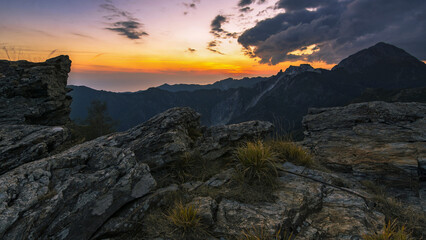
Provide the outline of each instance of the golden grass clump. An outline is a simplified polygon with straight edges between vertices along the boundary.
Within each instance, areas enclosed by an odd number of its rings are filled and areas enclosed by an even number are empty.
[[[174,208],[170,210],[169,215],[168,213],[168,218],[174,226],[175,226],[183,230],[184,232],[193,231],[201,227],[201,218],[198,214],[198,210],[191,205],[184,205],[184,204],[180,202],[176,204],[175,204]]]
[[[285,161],[288,161],[297,165],[299,165],[307,167],[311,167],[315,166],[315,163],[312,156],[302,148],[302,147],[295,143],[291,141],[283,140],[271,140],[267,142],[267,144],[273,151],[277,153],[277,157]]]
[[[265,228],[266,227],[260,227],[256,228],[253,228],[249,230],[243,231],[239,237],[236,239],[241,240],[290,240],[294,239],[293,233],[285,232],[281,232],[281,230],[279,230],[273,235],[269,233],[268,232]]]
[[[269,146],[264,145],[262,141],[258,140],[260,141],[246,143],[244,146],[237,148],[235,156],[237,160],[240,173],[248,180],[256,180],[262,182],[266,180],[270,180],[277,177],[276,162],[275,154]]]
[[[380,233],[368,234],[362,237],[366,240],[413,240],[415,239],[411,237],[410,233],[407,232],[405,226],[398,227],[395,219],[392,223],[390,221],[385,225],[383,229]]]

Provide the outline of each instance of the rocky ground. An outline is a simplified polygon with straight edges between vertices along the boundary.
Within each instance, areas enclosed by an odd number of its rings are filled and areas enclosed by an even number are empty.
[[[200,126],[200,115],[189,108],[176,108],[170,109],[125,132],[115,133],[67,148],[63,147],[70,141],[70,132],[65,126],[69,111],[69,100],[66,96],[66,77],[70,67],[69,58],[61,56],[40,64],[21,62],[0,62],[0,81],[9,85],[0,87],[0,98],[12,104],[1,104],[0,137],[0,239],[9,239],[362,239],[363,235],[380,231],[388,220],[398,219],[399,225],[405,225],[419,240],[425,233],[425,191],[426,105],[417,103],[392,104],[381,102],[361,103],[339,108],[312,109],[304,120],[306,139],[296,145],[283,140],[265,140],[265,145],[276,151],[276,170],[271,182],[247,182],[241,179],[240,169],[235,157],[235,150],[246,142],[266,138],[274,127],[268,122],[254,121],[225,126],[207,127]],[[170,216],[179,204],[184,208],[191,206],[200,222],[196,227],[185,229],[179,228]],[[284,156],[280,146],[302,146],[314,156],[306,163]],[[41,102],[53,107],[46,111]],[[25,103],[25,108],[14,107],[19,103]],[[34,86],[40,94],[31,95]],[[63,104],[51,102],[65,100]]]

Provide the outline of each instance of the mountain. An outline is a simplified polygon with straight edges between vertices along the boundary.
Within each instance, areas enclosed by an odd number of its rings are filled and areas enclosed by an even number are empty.
[[[214,125],[234,123],[250,120],[265,120],[273,122],[279,131],[286,131],[301,129],[301,120],[310,107],[324,107],[343,106],[355,101],[368,91],[373,90],[377,92],[394,91],[405,89],[426,87],[426,64],[420,61],[403,50],[387,43],[380,43],[354,54],[343,60],[331,70],[315,69],[308,65],[291,66],[286,70],[268,78],[262,79],[257,83],[252,85],[253,80],[224,80],[238,83],[240,87],[223,89],[219,88],[211,89],[188,90],[188,85],[185,91],[169,90],[154,88],[134,93],[115,93],[95,90],[84,87],[70,86],[73,90],[70,94],[73,98],[71,119],[85,118],[88,106],[93,99],[107,102],[110,116],[120,122],[119,130],[124,130],[136,125],[169,108],[188,106],[202,114],[201,120],[204,125]],[[382,94],[375,94],[379,97],[373,100],[387,100],[381,98]],[[219,82],[209,86],[221,86],[225,84]]]
[[[268,78],[262,77],[254,77],[252,78],[245,78],[238,80],[231,78],[226,79],[216,82],[212,84],[203,85],[195,84],[172,84],[174,85],[164,84],[156,88],[164,90],[171,92],[188,91],[192,92],[197,90],[216,89],[225,90],[243,87],[250,88],[259,83],[267,79]]]

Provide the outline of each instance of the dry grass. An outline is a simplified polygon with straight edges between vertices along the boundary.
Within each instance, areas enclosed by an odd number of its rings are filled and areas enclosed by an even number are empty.
[[[414,209],[410,206],[394,198],[387,196],[385,188],[378,185],[370,181],[365,180],[360,183],[373,195],[371,200],[376,204],[375,208],[386,216],[386,221],[392,222],[392,224],[396,224],[399,228],[406,228],[412,235],[414,237],[421,239],[424,237],[425,228],[426,224],[426,217],[423,213],[418,211]],[[398,237],[393,239],[399,239]]]
[[[368,234],[362,237],[366,240],[413,240],[415,239],[411,237],[410,232],[409,234],[404,226],[399,227],[395,219],[393,222],[388,222],[380,233]]]
[[[282,160],[291,162],[293,164],[312,168],[318,164],[314,161],[313,157],[300,146],[292,141],[286,140],[270,140],[266,142],[266,145],[270,147],[273,151],[277,153],[277,157]]]
[[[277,176],[276,161],[275,154],[269,146],[264,145],[262,141],[258,141],[254,142],[247,142],[244,146],[237,148],[235,155],[237,162],[237,170],[242,177],[246,180],[250,182],[254,181],[261,182],[267,182],[272,183]]]
[[[185,205],[181,202],[175,204],[174,208],[170,210],[170,211],[167,217],[171,222],[175,226],[179,228],[185,232],[191,231],[192,233],[196,229],[200,228],[201,226],[201,219],[199,215],[198,214],[198,210],[193,207],[195,206],[189,205]]]
[[[239,237],[236,239],[241,240],[290,240],[294,239],[293,233],[283,232],[282,233],[280,229],[274,234],[273,235],[269,233],[268,232],[265,227],[259,227],[257,228],[253,228],[249,230],[245,231],[243,231]]]

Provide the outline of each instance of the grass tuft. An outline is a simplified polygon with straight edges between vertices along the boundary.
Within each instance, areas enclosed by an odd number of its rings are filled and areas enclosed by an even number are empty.
[[[273,151],[277,153],[277,157],[285,161],[288,161],[294,164],[298,165],[312,168],[312,167],[316,166],[316,164],[311,155],[302,148],[302,147],[295,143],[291,141],[285,140],[271,140],[266,143]]]
[[[398,227],[396,220],[392,221],[394,222],[388,222],[380,233],[368,234],[362,237],[366,240],[413,240],[415,239],[411,237],[410,233],[407,232],[405,226]]]
[[[257,228],[253,228],[249,230],[245,231],[243,231],[239,237],[236,239],[241,240],[290,240],[294,239],[293,233],[283,232],[282,233],[280,229],[273,235],[269,233],[268,232],[265,228],[266,227],[259,227]]]
[[[174,208],[170,210],[169,215],[168,213],[168,218],[171,222],[175,226],[179,228],[185,232],[191,232],[201,227],[201,219],[199,215],[198,214],[198,210],[191,205],[185,205],[181,202],[175,204]]]
[[[235,155],[238,163],[237,169],[241,176],[246,180],[250,182],[254,181],[261,182],[273,182],[273,179],[277,177],[276,160],[274,153],[269,146],[264,145],[262,141],[258,141],[254,142],[247,142],[244,146],[237,148]]]

